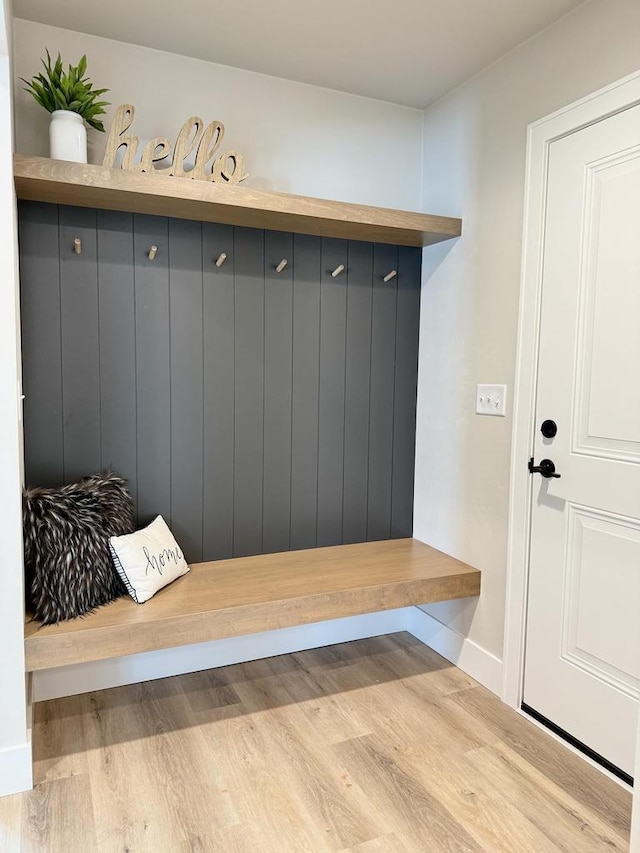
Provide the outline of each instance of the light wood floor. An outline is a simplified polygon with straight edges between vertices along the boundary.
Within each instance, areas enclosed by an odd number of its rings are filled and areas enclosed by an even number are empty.
[[[400,634],[43,703],[36,706],[34,736],[36,788],[31,793],[0,799],[0,852],[5,853],[210,853],[270,853],[347,850],[353,853],[438,853],[444,851],[530,853],[628,851],[631,796],[508,708],[475,682],[407,634]]]

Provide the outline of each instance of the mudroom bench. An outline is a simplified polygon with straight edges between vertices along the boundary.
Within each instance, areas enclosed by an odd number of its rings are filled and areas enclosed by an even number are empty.
[[[20,205],[21,281],[24,361],[26,474],[30,483],[61,481],[106,464],[134,483],[139,512],[180,518],[180,542],[196,554],[273,551],[290,542],[334,541],[408,533],[412,529],[415,426],[422,247],[461,235],[459,219],[263,191],[15,155],[15,186]],[[103,661],[106,667],[120,658],[480,594],[480,572],[416,540],[404,538],[203,562],[141,606],[126,596],[85,617],[46,627],[27,619],[25,631],[26,670],[31,673]],[[214,524],[203,541],[203,518],[217,518]]]
[[[408,538],[319,548],[193,564],[189,573],[162,590],[142,606],[125,596],[85,617],[45,627],[27,619],[25,630],[26,668],[29,672],[249,634],[419,604],[475,596],[481,591],[479,571],[414,539]]]

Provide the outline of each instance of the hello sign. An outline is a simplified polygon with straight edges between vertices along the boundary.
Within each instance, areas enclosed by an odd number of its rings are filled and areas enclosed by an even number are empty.
[[[163,175],[223,183],[238,184],[249,176],[244,171],[244,157],[236,151],[228,150],[213,158],[220,148],[225,132],[224,125],[218,121],[213,121],[205,128],[201,117],[193,116],[186,120],[181,129],[173,146],[167,137],[156,137],[146,144],[138,160],[139,137],[126,134],[133,121],[135,110],[132,105],[125,104],[118,107],[109,131],[103,164],[107,168],[115,168],[118,151],[124,147],[121,168],[127,171],[146,173],[156,172]],[[185,169],[185,162],[195,151],[195,162],[193,168]],[[172,157],[170,166],[158,168],[155,164]]]

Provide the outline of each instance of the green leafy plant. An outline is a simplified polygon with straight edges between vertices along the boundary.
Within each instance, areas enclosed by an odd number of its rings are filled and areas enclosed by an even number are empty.
[[[69,65],[68,72],[64,72],[60,52],[53,64],[47,48],[46,54],[47,58],[41,60],[46,74],[39,73],[30,81],[20,78],[26,85],[26,89],[40,105],[50,112],[57,110],[67,110],[77,113],[92,127],[99,131],[104,131],[104,124],[96,117],[105,113],[105,108],[110,102],[96,100],[109,89],[94,89],[92,83],[85,75],[88,60],[84,54],[76,66]]]

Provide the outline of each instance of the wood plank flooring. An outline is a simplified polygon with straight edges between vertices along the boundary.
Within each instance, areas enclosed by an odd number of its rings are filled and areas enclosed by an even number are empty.
[[[35,790],[0,800],[0,850],[4,853],[284,853],[347,851],[354,853],[500,853],[592,853],[628,850],[631,795],[502,704],[497,698],[408,634],[399,634],[42,703],[35,707],[34,733]]]

